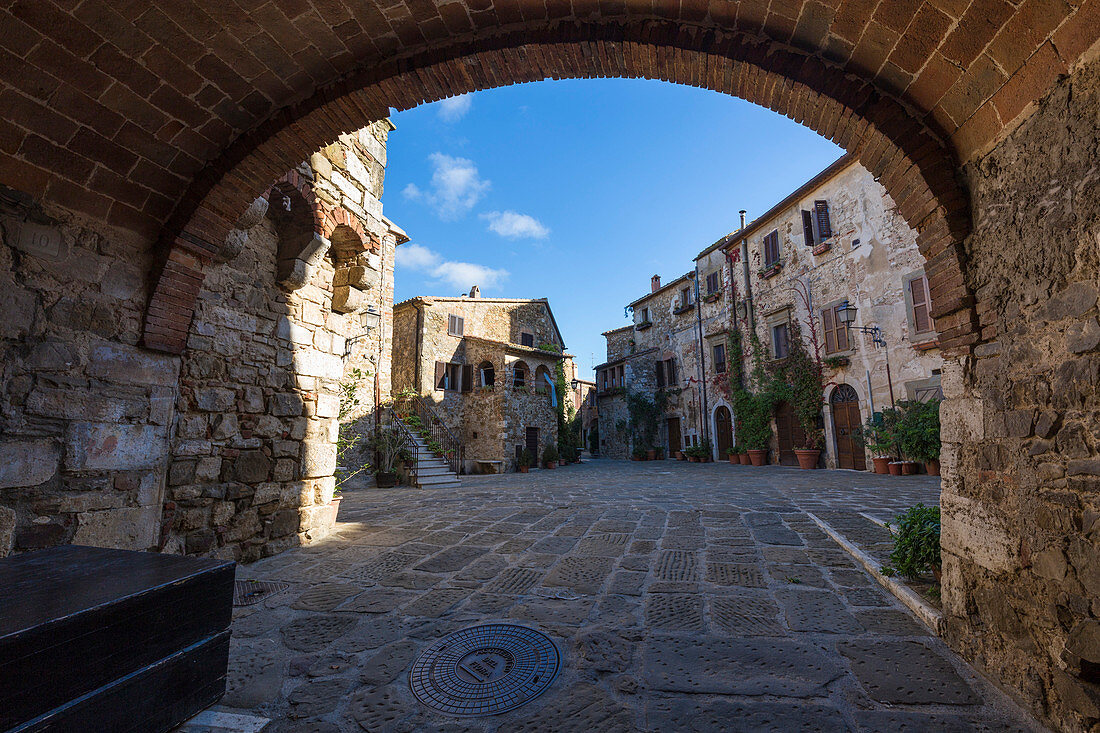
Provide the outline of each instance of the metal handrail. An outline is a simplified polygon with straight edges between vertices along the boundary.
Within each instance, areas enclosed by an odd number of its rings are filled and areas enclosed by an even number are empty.
[[[457,475],[464,473],[464,446],[447,426],[437,413],[418,396],[412,395],[403,395],[394,399],[394,408],[411,407],[410,411],[414,413],[428,430],[432,440],[440,446],[443,452],[443,457],[451,470]]]
[[[419,485],[418,477],[419,459],[419,445],[415,436],[410,429],[391,407],[383,407],[384,426],[397,428],[403,439],[403,448],[409,451],[412,458],[412,467],[408,469],[410,483]]]

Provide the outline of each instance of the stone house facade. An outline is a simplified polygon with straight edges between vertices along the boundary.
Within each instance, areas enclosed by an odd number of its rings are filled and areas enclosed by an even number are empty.
[[[389,386],[394,250],[405,235],[382,215],[381,198],[390,123],[385,119],[329,145],[280,179],[239,220],[201,283],[193,282],[196,307],[180,357],[141,350],[143,273],[152,266],[147,252],[85,227],[79,219],[36,207],[13,193],[2,196],[1,268],[15,278],[3,286],[5,319],[0,329],[0,554],[68,543],[215,556],[246,561],[325,537],[334,522],[333,491],[340,382],[359,367],[358,414],[370,414]]]
[[[812,353],[814,339],[825,366],[826,393],[823,414],[826,446],[821,458],[827,467],[863,470],[870,466],[870,454],[852,438],[852,432],[874,413],[899,401],[942,397],[940,386],[942,366],[923,258],[916,245],[916,233],[904,222],[886,191],[854,157],[846,154],[746,227],[715,244],[715,251],[727,252],[729,264],[737,271],[737,313],[742,327],[755,329],[769,361],[785,357],[792,334],[799,332]],[[789,405],[780,405],[775,413],[771,461],[797,466],[794,452],[804,437]],[[839,316],[845,303],[856,308],[855,328],[847,329]],[[879,328],[878,338],[857,328]]]
[[[827,467],[862,469],[870,465],[869,456],[852,438],[852,431],[874,412],[899,400],[938,397],[941,365],[922,257],[916,248],[916,235],[898,214],[886,192],[853,157],[845,155],[749,225],[713,243],[696,256],[694,269],[664,285],[654,275],[650,293],[629,304],[635,325],[606,332],[609,360],[596,368],[600,425],[614,428],[601,436],[601,455],[627,457],[632,447],[623,427],[628,420],[623,391],[636,389],[648,395],[661,388],[667,397],[665,416],[659,428],[658,445],[669,451],[710,441],[714,457],[721,459],[736,442],[736,419],[730,399],[730,333],[735,329],[754,329],[771,360],[785,357],[791,335],[800,330],[807,344],[815,334],[826,366],[826,405],[823,411],[826,446],[822,460]],[[801,432],[789,406],[779,405],[773,420],[772,462],[797,465],[793,449],[801,446]],[[884,346],[872,345],[871,338],[842,327],[837,310],[845,302],[858,309],[857,326],[879,326]]]
[[[481,298],[475,287],[468,297],[413,297],[394,306],[392,393],[411,392],[425,400],[465,447],[465,472],[478,471],[478,462],[499,461],[503,470],[514,470],[520,451],[528,447],[538,460],[546,444],[558,444],[557,409],[552,405],[551,388],[559,364],[564,360],[564,342],[546,299]],[[556,399],[570,399],[570,395],[556,395]]]

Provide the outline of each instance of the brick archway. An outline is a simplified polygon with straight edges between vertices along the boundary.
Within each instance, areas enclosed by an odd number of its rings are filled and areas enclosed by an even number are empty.
[[[282,111],[255,131],[237,140],[192,186],[167,226],[162,241],[170,253],[164,278],[177,279],[180,258],[199,263],[214,256],[240,211],[259,193],[313,152],[341,135],[387,115],[390,108],[402,110],[457,94],[515,83],[562,78],[639,77],[670,81],[735,95],[794,119],[853,152],[890,193],[904,218],[918,233],[918,243],[925,256],[943,347],[957,349],[978,341],[978,323],[964,278],[961,242],[969,230],[968,201],[957,179],[958,159],[933,120],[922,122],[923,115],[912,104],[888,94],[874,84],[804,52],[745,33],[726,34],[670,22],[648,20],[634,24],[567,24],[535,32],[525,31],[476,40],[390,62],[353,75],[296,107]],[[146,346],[170,351],[183,342],[187,321],[187,303],[177,297],[168,311],[153,303],[146,324]],[[201,267],[192,267],[188,274],[201,279]]]

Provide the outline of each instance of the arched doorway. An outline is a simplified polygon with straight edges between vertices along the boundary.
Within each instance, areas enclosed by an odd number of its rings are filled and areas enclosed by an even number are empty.
[[[717,455],[719,460],[723,459],[727,456],[727,452],[733,445],[733,438],[731,414],[729,409],[723,405],[717,408],[714,414]]]
[[[843,469],[866,470],[865,450],[854,438],[862,423],[857,392],[850,385],[842,384],[834,389],[830,399],[835,445],[838,467]]]
[[[775,409],[776,432],[780,465],[791,466],[799,465],[794,451],[805,444],[806,436],[792,406],[786,401],[779,403]]]

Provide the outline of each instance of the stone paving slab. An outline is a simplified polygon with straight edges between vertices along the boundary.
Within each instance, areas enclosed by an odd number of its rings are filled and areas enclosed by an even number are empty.
[[[264,732],[577,731],[1040,731],[1038,726],[953,654],[816,526],[807,510],[881,545],[883,530],[861,514],[889,518],[915,503],[935,504],[939,488],[934,478],[704,464],[602,460],[553,471],[471,477],[444,489],[346,489],[336,532],[321,543],[238,568],[238,577],[286,581],[292,587],[252,607],[235,609],[228,689],[221,710],[272,720]],[[515,622],[546,632],[560,648],[564,662],[558,678],[541,697],[507,714],[480,718],[450,718],[421,706],[409,690],[408,670],[418,654],[447,633],[491,621]]]

